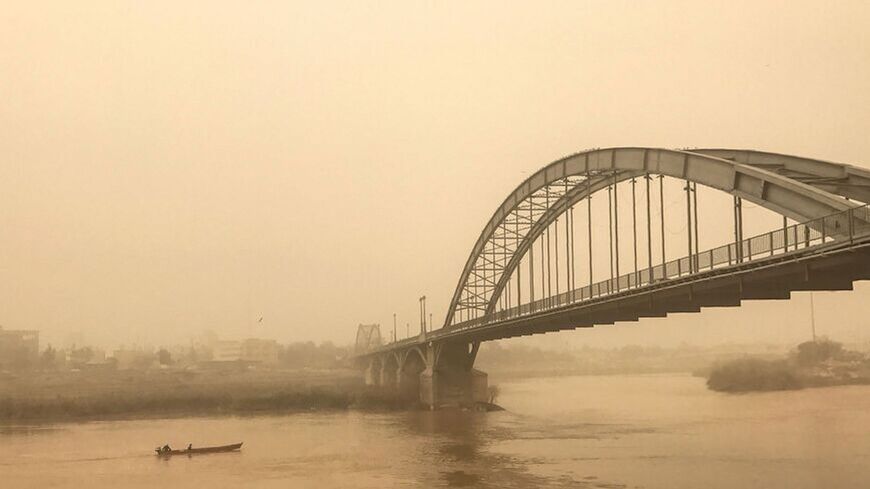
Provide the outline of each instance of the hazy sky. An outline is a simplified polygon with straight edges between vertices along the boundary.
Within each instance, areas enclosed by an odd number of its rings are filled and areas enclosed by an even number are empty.
[[[671,147],[748,147],[870,166],[870,4],[863,2],[717,2],[260,2],[7,2],[0,12],[0,320],[6,328],[40,328],[48,341],[61,342],[71,332],[100,344],[178,342],[209,328],[228,338],[251,334],[279,339],[350,342],[359,322],[417,322],[417,297],[423,294],[440,322],[472,244],[497,205],[525,176],[558,157],[586,148],[631,145]],[[807,333],[805,294],[790,302],[766,303],[556,336],[560,342],[614,344],[783,340]],[[822,331],[846,339],[870,339],[869,285],[852,292],[816,295]]]

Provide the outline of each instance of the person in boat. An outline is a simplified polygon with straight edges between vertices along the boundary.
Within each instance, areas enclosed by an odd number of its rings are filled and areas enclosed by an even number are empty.
[[[192,443],[189,443],[188,448],[187,446],[187,450],[192,450]]]
[[[171,452],[171,449],[169,445],[167,444],[161,448],[162,453],[167,453]]]

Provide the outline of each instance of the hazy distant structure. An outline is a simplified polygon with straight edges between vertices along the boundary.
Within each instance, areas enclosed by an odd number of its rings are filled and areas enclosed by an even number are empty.
[[[217,340],[212,345],[212,361],[219,362],[234,362],[242,359],[242,345],[240,341],[228,340]]]
[[[138,348],[131,349],[123,348],[113,350],[112,357],[118,370],[141,369],[147,369],[155,363],[155,357],[154,352],[146,349]]]
[[[394,387],[432,407],[453,403],[465,404],[486,399],[486,375],[473,368],[480,342],[668,315],[673,312],[698,312],[703,307],[739,306],[746,299],[789,299],[792,291],[851,290],[853,281],[870,279],[870,171],[860,167],[795,156],[749,150],[713,149],[674,150],[657,148],[625,147],[588,150],[557,160],[529,176],[497,208],[481,232],[462,271],[442,328],[371,351],[357,348],[358,363],[366,369],[366,382]],[[733,217],[733,239],[718,247],[701,251],[699,245],[698,185],[730,194],[732,202],[726,209]],[[684,205],[684,236],[668,238],[665,222],[665,179],[679,181]],[[743,237],[743,200],[782,215],[782,226],[760,235]],[[609,260],[609,271],[593,270],[594,252]],[[575,232],[575,208],[586,216],[585,232]],[[596,233],[592,215],[607,215],[607,227]],[[607,204],[593,210],[592,195],[606,192]],[[624,194],[630,191],[630,206],[619,202],[620,183]],[[631,232],[620,235],[620,219],[631,224]],[[658,203],[649,198],[657,185]],[[638,200],[637,186],[646,189]]]
[[[14,369],[27,367],[35,365],[39,358],[39,332],[36,330],[8,330],[4,329],[0,325],[0,369]]]
[[[355,353],[361,353],[369,351],[382,345],[382,339],[379,324],[359,324],[355,344]]]
[[[279,363],[280,347],[276,340],[253,338],[249,338],[241,341],[241,359],[245,361],[269,365],[273,365]]]

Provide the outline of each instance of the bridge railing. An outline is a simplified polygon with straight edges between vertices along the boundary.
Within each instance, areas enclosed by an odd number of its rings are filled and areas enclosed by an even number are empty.
[[[498,311],[490,315],[483,316],[456,324],[452,329],[466,329],[527,315],[571,304],[600,298],[644,287],[654,286],[668,281],[702,272],[739,265],[797,252],[827,244],[847,242],[870,235],[870,204],[815,219],[787,226],[737,242],[731,243],[605,280],[549,297]]]

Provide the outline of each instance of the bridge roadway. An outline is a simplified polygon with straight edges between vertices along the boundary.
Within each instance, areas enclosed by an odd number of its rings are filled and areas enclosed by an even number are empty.
[[[870,233],[849,240],[824,243],[675,277],[574,302],[548,304],[542,300],[534,310],[528,304],[522,315],[517,308],[391,343],[358,355],[356,361],[366,366],[366,380],[371,385],[394,386],[408,398],[419,394],[422,402],[433,408],[453,404],[460,405],[486,400],[486,374],[472,368],[480,342],[636,320],[646,317],[665,317],[669,313],[699,312],[704,307],[738,307],[742,300],[789,300],[792,291],[829,291],[852,290],[854,281],[870,279]],[[589,292],[585,291],[573,291],[575,296]]]
[[[689,151],[648,148],[591,149],[553,162],[525,180],[501,204],[480,235],[463,270],[442,328],[403,340],[381,345],[377,325],[359,329],[355,362],[365,369],[366,383],[392,389],[433,408],[452,404],[469,405],[486,399],[487,375],[472,368],[481,342],[485,341],[629,321],[681,312],[699,312],[702,308],[739,306],[743,300],[788,300],[792,291],[851,290],[855,281],[870,278],[870,172],[859,167],[772,153],[717,149]],[[620,275],[618,255],[611,252],[611,279],[577,288],[575,284],[573,248],[573,208],[585,200],[591,224],[591,194],[607,189],[609,206],[620,182],[631,183],[631,220],[636,226],[635,178],[646,186],[647,263],[652,263],[649,196],[652,174],[659,177],[659,194],[663,196],[662,178],[675,178],[686,181],[688,256]],[[702,252],[698,250],[697,184],[734,195],[734,242]],[[528,255],[529,296],[534,296],[533,243],[539,241],[550,250],[550,228],[555,232],[556,294],[512,307],[510,283],[513,278],[519,303],[521,262]],[[783,215],[783,228],[743,240],[742,198]],[[564,216],[566,247],[564,280],[571,285],[570,291],[559,293],[558,216]],[[616,198],[611,211],[611,250],[619,250]],[[539,272],[541,280],[551,284],[549,252]],[[634,242],[635,267],[639,243]],[[785,217],[799,223],[788,227]],[[661,234],[664,241],[664,221],[661,217]]]
[[[832,243],[791,252],[666,280],[583,301],[550,306],[542,305],[540,310],[523,316],[513,311],[494,314],[490,317],[461,323],[451,328],[444,328],[385,345],[367,354],[371,355],[433,342],[453,341],[466,342],[478,342],[632,321],[647,317],[666,317],[668,313],[700,312],[703,307],[739,307],[742,300],[789,300],[792,291],[833,291],[852,290],[854,281],[870,279],[870,236],[864,236],[851,243]]]

